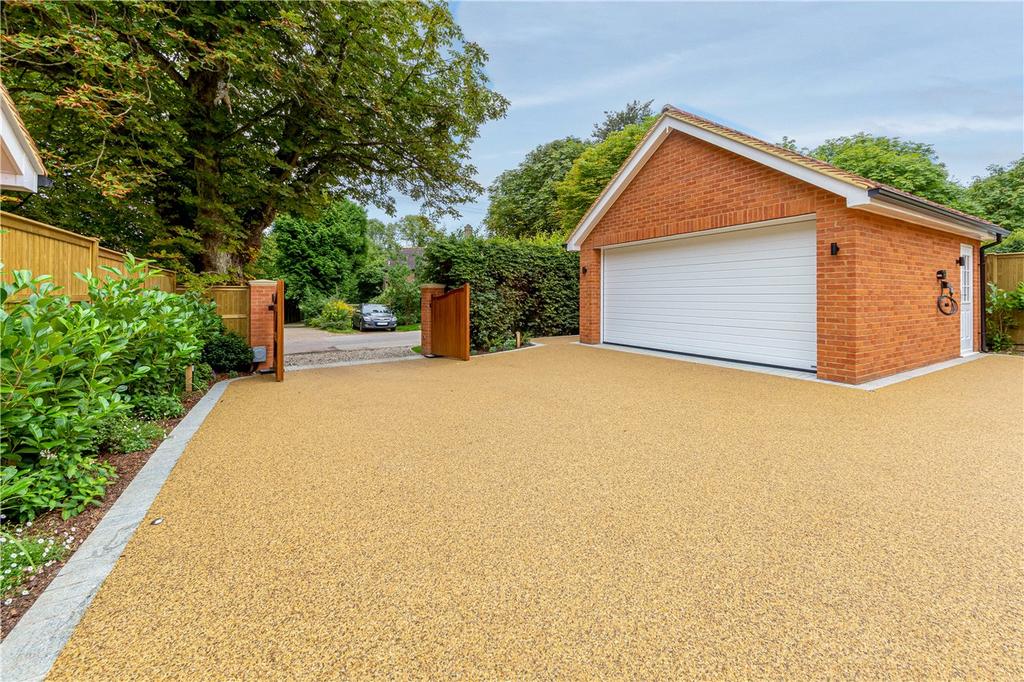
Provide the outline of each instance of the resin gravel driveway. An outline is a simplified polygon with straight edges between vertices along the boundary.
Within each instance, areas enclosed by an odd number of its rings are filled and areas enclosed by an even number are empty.
[[[320,679],[377,677],[564,678],[1021,678],[1024,673],[1024,510],[1022,500],[1024,358],[990,357],[872,392],[554,342],[544,347],[459,362],[440,359],[295,372],[281,385],[255,378],[234,383],[190,445],[150,511],[162,525],[142,524],[55,665],[51,679]]]

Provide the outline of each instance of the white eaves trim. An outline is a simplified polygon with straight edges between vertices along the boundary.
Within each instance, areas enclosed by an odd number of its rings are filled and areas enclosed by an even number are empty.
[[[978,239],[990,239],[989,233],[929,215],[924,215],[874,199],[866,189],[855,186],[809,168],[672,117],[663,115],[643,142],[627,159],[622,169],[587,212],[568,240],[566,248],[571,251],[579,251],[584,240],[641,169],[671,133],[677,131],[706,142],[845,198],[847,207],[861,209],[942,230]]]
[[[0,189],[14,191],[36,192],[38,188],[38,178],[46,173],[31,143],[25,136],[24,130],[19,123],[17,112],[13,110],[5,97],[0,97],[0,137],[2,160],[0,164]]]

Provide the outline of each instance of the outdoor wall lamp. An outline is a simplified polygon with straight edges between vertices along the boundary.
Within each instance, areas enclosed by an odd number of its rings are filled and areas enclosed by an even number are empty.
[[[839,254],[840,248],[837,242],[832,242],[830,245],[830,255],[835,256]]]
[[[582,269],[581,268],[583,274],[585,274],[589,271],[588,270],[586,266],[583,266]]]

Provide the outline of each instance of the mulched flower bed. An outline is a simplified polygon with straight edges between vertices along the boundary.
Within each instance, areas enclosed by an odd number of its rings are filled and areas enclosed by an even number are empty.
[[[112,464],[117,472],[117,479],[107,487],[104,497],[98,501],[100,505],[91,505],[78,515],[64,520],[58,510],[47,512],[36,518],[29,527],[24,524],[26,534],[52,537],[68,546],[68,551],[64,559],[39,570],[28,580],[3,597],[0,622],[0,639],[5,638],[91,532],[145,464],[160,444],[158,442],[146,450],[125,454],[100,453],[98,459]],[[178,418],[157,422],[168,435],[206,393],[195,391],[184,400],[185,414]],[[225,373],[215,377],[214,383],[229,378]]]

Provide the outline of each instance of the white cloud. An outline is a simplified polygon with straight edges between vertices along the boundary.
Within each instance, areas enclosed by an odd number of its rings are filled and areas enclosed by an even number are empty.
[[[826,128],[775,130],[767,133],[769,140],[781,139],[782,135],[788,135],[804,145],[815,144],[829,138],[851,134],[862,131],[874,134],[905,137],[937,135],[947,133],[999,133],[1024,131],[1024,120],[1019,116],[990,117],[954,114],[921,115],[908,113],[895,118],[879,118],[867,117],[833,122]]]

